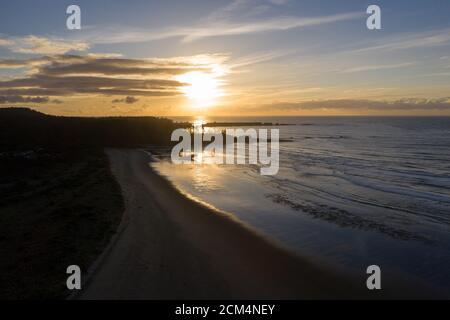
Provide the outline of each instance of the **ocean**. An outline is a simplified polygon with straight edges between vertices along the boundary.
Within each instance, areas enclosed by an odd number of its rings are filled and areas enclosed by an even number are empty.
[[[284,246],[310,259],[347,269],[351,272],[364,272],[369,265],[378,264],[382,271],[413,281],[422,281],[450,293],[450,117],[255,117],[229,118],[209,117],[206,121],[228,121],[243,122],[254,121],[291,124],[286,126],[279,126],[281,139],[293,139],[289,142],[280,142],[280,170],[276,176],[262,176],[254,165],[174,165],[164,156],[151,164],[158,172],[168,178],[183,192],[198,200],[228,213]]]

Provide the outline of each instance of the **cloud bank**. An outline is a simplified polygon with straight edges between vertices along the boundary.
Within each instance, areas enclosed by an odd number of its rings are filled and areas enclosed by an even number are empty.
[[[296,102],[281,102],[265,105],[264,108],[273,111],[286,111],[295,112],[317,110],[370,110],[393,111],[431,110],[450,110],[450,97],[442,97],[444,98],[430,99],[426,99],[408,98],[390,101],[366,100],[354,100],[350,99],[334,100],[324,100]],[[254,107],[260,109],[262,106]]]
[[[91,95],[124,96],[124,99],[115,99],[115,101],[131,104],[139,100],[134,96],[151,97],[166,97],[175,96],[180,94],[179,88],[186,84],[176,81],[173,76],[194,71],[203,71],[208,72],[211,68],[210,63],[224,58],[217,55],[209,55],[171,58],[127,59],[106,55],[97,55],[50,55],[37,58],[17,60],[13,59],[0,60],[0,68],[25,68],[27,76],[12,79],[5,81],[0,81],[0,94],[3,98],[1,103],[45,103],[50,101],[49,96],[64,97],[70,97],[76,95]]]

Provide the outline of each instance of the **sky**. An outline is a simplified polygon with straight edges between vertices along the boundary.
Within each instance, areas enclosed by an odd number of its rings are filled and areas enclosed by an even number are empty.
[[[91,116],[128,115],[182,116],[209,115],[235,116],[254,115],[450,115],[450,0],[399,0],[395,1],[333,0],[192,0],[188,1],[100,0],[79,1],[45,0],[36,1],[14,0],[0,4],[0,107],[25,106],[50,114]],[[66,8],[74,3],[81,8],[81,30],[68,30]],[[368,6],[376,4],[381,8],[381,30],[369,30],[366,25]]]

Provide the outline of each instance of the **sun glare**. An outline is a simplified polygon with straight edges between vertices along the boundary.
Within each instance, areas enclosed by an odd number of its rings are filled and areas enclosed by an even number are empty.
[[[222,94],[222,91],[220,87],[220,81],[215,74],[199,71],[194,71],[178,76],[177,80],[187,85],[181,88],[181,90],[185,96],[191,100],[193,104],[193,107],[202,108],[207,107],[213,105]]]

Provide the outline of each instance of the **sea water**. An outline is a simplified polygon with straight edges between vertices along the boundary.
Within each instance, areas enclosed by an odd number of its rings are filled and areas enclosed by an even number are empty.
[[[450,117],[280,117],[274,118],[260,117],[256,118],[207,118],[206,121],[256,121],[289,124],[280,127],[280,138],[293,141],[280,143],[280,170],[276,176],[260,176],[258,167],[250,165],[173,165],[167,157],[155,162],[151,165],[184,192],[199,200],[231,214],[247,224],[299,254],[354,270],[364,270],[368,265],[377,264],[382,269],[419,279],[449,292],[450,284]]]

